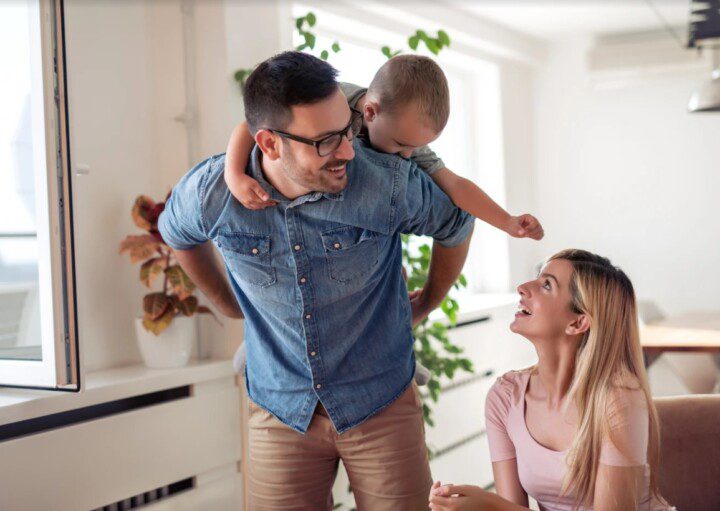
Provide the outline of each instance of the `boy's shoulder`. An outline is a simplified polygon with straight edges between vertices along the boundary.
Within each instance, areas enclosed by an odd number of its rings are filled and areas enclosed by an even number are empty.
[[[356,105],[360,97],[361,97],[367,92],[367,88],[352,83],[344,82],[338,82],[338,85],[345,96],[350,106],[351,107],[355,108]]]
[[[358,138],[354,144],[355,156],[348,165],[353,169],[356,175],[369,185],[377,186],[403,185],[414,176],[418,176],[423,173],[418,171],[418,167],[414,162],[394,154],[390,154],[377,151],[371,147],[368,141]]]

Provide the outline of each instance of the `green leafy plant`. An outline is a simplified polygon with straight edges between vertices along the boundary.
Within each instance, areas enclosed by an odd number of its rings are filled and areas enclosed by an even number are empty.
[[[317,17],[313,12],[309,12],[304,16],[295,18],[295,28],[298,34],[303,38],[303,42],[294,48],[299,51],[313,50],[321,60],[328,60],[331,54],[341,52],[339,41],[334,41],[329,48],[316,49],[317,35],[310,30],[317,24]],[[421,42],[433,55],[438,55],[442,49],[450,46],[450,37],[444,30],[439,30],[434,38],[419,28],[413,35],[409,36],[407,42],[410,50],[417,51]],[[242,68],[235,71],[234,78],[242,90],[247,78],[252,72],[254,68]],[[389,59],[402,53],[402,49],[393,50],[390,46],[384,45],[379,49],[385,57]]]
[[[449,339],[449,327],[456,324],[459,307],[458,302],[449,294],[442,302],[440,308],[446,317],[446,321],[432,321],[427,317],[413,329],[415,340],[414,349],[417,360],[430,371],[431,375],[427,385],[429,400],[437,403],[441,390],[440,379],[443,375],[452,380],[458,370],[470,373],[474,371],[472,361],[462,356],[463,350]],[[403,262],[407,275],[407,284],[409,293],[423,288],[427,280],[431,257],[431,246],[424,243],[413,249],[409,235],[403,235]],[[427,400],[423,395],[423,410],[426,423],[433,427],[432,410]],[[457,290],[467,286],[465,275],[461,275],[452,287]]]
[[[162,275],[162,291],[147,293],[143,299],[143,325],[145,329],[157,335],[163,332],[177,316],[191,316],[196,313],[203,314],[215,314],[207,307],[199,305],[197,297],[193,296],[196,286],[177,262],[172,249],[164,241],[157,227],[158,219],[165,207],[165,202],[155,202],[149,197],[142,195],[136,198],[131,213],[136,226],[146,231],[145,235],[129,235],[120,243],[119,254],[128,253],[132,263],[141,263],[139,278],[146,287],[151,289],[155,281]]]

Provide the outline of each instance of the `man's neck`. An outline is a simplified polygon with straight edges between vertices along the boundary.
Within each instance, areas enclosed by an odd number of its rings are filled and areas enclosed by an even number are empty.
[[[274,161],[264,159],[262,153],[260,155],[260,169],[268,183],[274,187],[278,192],[288,199],[292,200],[312,192],[294,182],[288,178],[279,159]]]

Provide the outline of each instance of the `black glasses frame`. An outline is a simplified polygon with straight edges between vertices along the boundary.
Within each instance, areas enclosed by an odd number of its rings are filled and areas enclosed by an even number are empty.
[[[340,130],[330,134],[318,140],[314,140],[302,137],[278,130],[267,128],[265,129],[282,137],[309,145],[314,146],[319,156],[324,157],[336,150],[342,142],[342,137],[346,136],[350,142],[356,137],[362,128],[362,118],[363,116],[361,112],[351,107],[351,119],[347,126]],[[336,145],[326,153],[322,154],[319,147],[330,138],[340,135]]]

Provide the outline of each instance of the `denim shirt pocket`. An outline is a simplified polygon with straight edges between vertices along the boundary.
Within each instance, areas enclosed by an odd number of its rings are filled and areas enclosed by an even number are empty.
[[[246,233],[229,233],[217,235],[217,246],[221,250],[230,269],[239,280],[255,286],[266,287],[275,283],[277,279],[275,268],[271,264],[271,236]]]
[[[370,272],[378,262],[379,254],[378,233],[373,231],[352,226],[342,226],[321,233],[330,278],[338,282],[347,283]]]

